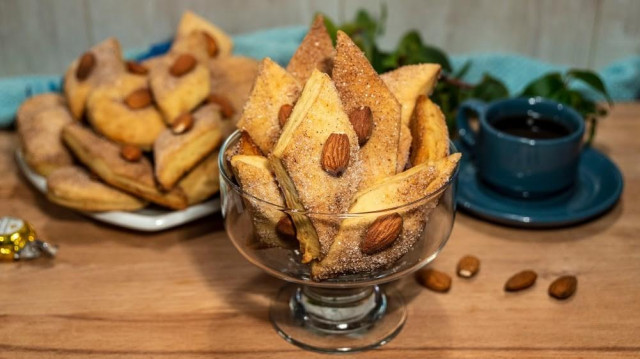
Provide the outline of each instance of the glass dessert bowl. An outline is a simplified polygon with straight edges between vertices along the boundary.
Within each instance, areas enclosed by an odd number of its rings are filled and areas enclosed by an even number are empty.
[[[370,349],[384,344],[398,334],[406,319],[406,306],[400,293],[389,288],[383,290],[380,285],[400,278],[416,271],[433,260],[444,246],[451,232],[455,215],[454,194],[458,168],[457,164],[448,180],[428,195],[403,205],[376,211],[357,213],[313,213],[290,209],[269,202],[245,192],[234,179],[234,173],[224,153],[242,137],[236,130],[221,147],[219,159],[222,213],[226,230],[233,244],[246,259],[268,273],[289,283],[283,287],[270,306],[270,319],[278,333],[286,340],[306,349],[327,352],[346,352]],[[316,226],[336,229],[333,246],[346,247],[336,256],[328,252],[321,262],[303,263],[303,254],[291,228],[281,228],[281,223],[273,218],[299,218],[306,217]],[[374,222],[385,222],[377,230],[387,234],[393,231],[394,219],[400,220],[400,234],[396,234],[395,243],[369,255],[372,244],[364,245],[364,237],[370,237]],[[450,154],[457,153],[457,149],[450,142]],[[270,231],[278,237],[268,238],[265,233]],[[363,223],[367,224],[366,229],[361,229]]]

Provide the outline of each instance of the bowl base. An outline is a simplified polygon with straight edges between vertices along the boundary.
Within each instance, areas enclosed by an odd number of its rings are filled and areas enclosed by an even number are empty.
[[[400,293],[391,289],[384,291],[378,286],[373,286],[355,289],[324,289],[288,284],[281,289],[270,308],[270,319],[276,330],[285,340],[307,350],[334,353],[356,352],[374,348],[386,344],[398,334],[404,325],[407,315],[404,300]]]

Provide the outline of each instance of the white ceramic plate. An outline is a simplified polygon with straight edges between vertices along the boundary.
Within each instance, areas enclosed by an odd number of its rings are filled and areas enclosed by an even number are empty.
[[[202,203],[191,206],[183,210],[168,210],[157,208],[146,208],[133,212],[118,211],[100,212],[86,212],[80,211],[80,213],[97,220],[114,225],[125,228],[149,232],[159,231],[178,226],[198,219],[216,212],[220,210],[220,199],[216,197]],[[34,187],[44,194],[47,194],[47,182],[46,178],[38,174],[29,167],[23,157],[22,151],[18,149],[15,154],[18,165],[21,170]]]

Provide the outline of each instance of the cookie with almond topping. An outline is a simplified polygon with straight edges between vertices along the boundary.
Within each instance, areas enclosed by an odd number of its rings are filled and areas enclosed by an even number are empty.
[[[90,94],[97,86],[111,82],[126,71],[125,64],[122,58],[122,53],[120,44],[116,38],[109,38],[94,46],[71,63],[64,76],[64,92],[71,112],[75,119],[80,120],[84,114],[87,100]]]
[[[91,93],[87,103],[87,113],[88,121],[97,132],[118,143],[134,145],[146,150],[150,150],[155,140],[161,132],[165,130],[166,126],[160,113],[154,104],[146,76],[136,75],[125,73],[120,76],[113,82],[99,86]]]

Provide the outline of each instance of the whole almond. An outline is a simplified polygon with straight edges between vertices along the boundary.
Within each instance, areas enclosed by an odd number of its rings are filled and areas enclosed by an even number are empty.
[[[380,252],[388,247],[398,238],[402,231],[403,227],[403,217],[396,213],[391,214],[378,217],[369,227],[360,245],[361,252],[365,254],[370,255]]]
[[[169,69],[169,73],[173,76],[180,77],[188,73],[194,69],[197,63],[196,59],[192,55],[188,54],[179,55]]]
[[[328,138],[323,147],[321,158],[321,165],[324,171],[333,176],[339,177],[346,169],[350,160],[350,145],[348,136],[345,134],[332,133]]]
[[[171,129],[174,134],[181,134],[188,131],[192,128],[194,122],[193,117],[190,113],[183,113],[177,117],[175,121],[171,124]]]
[[[462,257],[458,263],[457,268],[457,273],[459,277],[470,278],[476,275],[479,270],[480,266],[480,260],[474,256],[469,255]]]
[[[77,66],[75,75],[76,75],[77,80],[82,81],[88,78],[92,72],[96,64],[96,58],[94,54],[90,52],[86,52],[81,56]]]
[[[124,103],[131,109],[135,110],[145,108],[151,105],[153,101],[151,93],[148,88],[141,88],[136,90],[131,93],[124,99]]]
[[[549,287],[548,291],[549,295],[557,299],[563,300],[568,298],[572,296],[575,292],[577,288],[577,278],[574,276],[569,275],[565,276],[562,276],[553,281]]]
[[[451,277],[445,273],[432,269],[428,268],[420,271],[417,274],[417,278],[420,284],[433,291],[444,293],[449,291],[451,286]]]
[[[258,155],[262,156],[263,154],[259,147],[255,143],[251,137],[248,132],[242,130],[240,139],[238,141],[238,147],[237,154],[244,155]]]
[[[518,291],[531,287],[536,281],[537,275],[534,271],[530,270],[525,270],[515,274],[505,283],[504,290],[509,292]]]
[[[210,94],[207,98],[206,102],[216,104],[220,106],[220,111],[222,115],[225,119],[229,119],[234,115],[235,111],[233,106],[229,100],[225,96],[217,94]]]
[[[144,66],[136,62],[132,61],[127,61],[126,63],[127,71],[130,73],[140,75],[145,75],[148,73],[148,69]]]
[[[126,160],[130,162],[136,162],[140,160],[142,156],[142,151],[138,147],[131,145],[124,145],[121,149],[120,155]]]
[[[292,243],[297,243],[296,236],[296,230],[293,222],[289,215],[284,215],[278,222],[276,225],[276,232],[280,238],[287,242]]]
[[[278,114],[278,118],[279,122],[281,128],[283,128],[291,114],[294,107],[290,104],[285,104],[280,107]]]
[[[358,137],[358,142],[360,146],[363,146],[369,139],[372,133],[373,126],[373,122],[371,109],[367,106],[363,106],[352,111],[349,115],[349,119]]]
[[[204,31],[202,33],[206,41],[207,49],[207,51],[210,57],[215,57],[219,54],[219,49],[216,40],[208,33]]]

